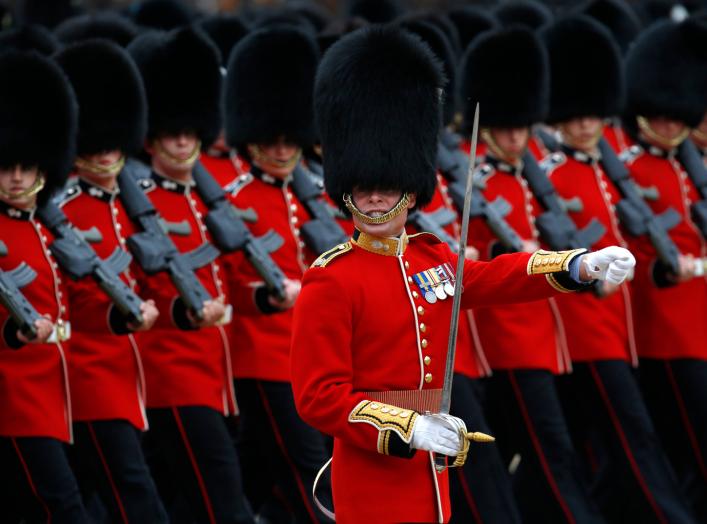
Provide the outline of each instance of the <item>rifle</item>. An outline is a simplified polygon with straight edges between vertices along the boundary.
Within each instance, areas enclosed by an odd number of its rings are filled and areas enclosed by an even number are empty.
[[[99,286],[108,296],[121,313],[128,318],[130,322],[141,323],[143,319],[140,307],[142,301],[129,286],[121,280],[120,275],[129,265],[132,259],[131,255],[117,247],[110,256],[102,260],[81,234],[69,221],[65,214],[53,200],[49,199],[46,203],[37,209],[37,216],[52,233],[56,237],[49,248],[60,266],[72,279],[76,280],[90,276],[97,282]]]
[[[322,190],[312,179],[299,162],[293,172],[291,186],[298,199],[306,208],[312,219],[304,223],[301,228],[302,235],[306,244],[318,255],[348,240],[347,235],[334,218],[334,212],[326,202],[322,200]]]
[[[209,264],[218,257],[219,251],[211,244],[206,242],[192,251],[185,253],[179,251],[170,237],[159,214],[149,199],[143,192],[130,172],[124,168],[118,177],[121,200],[130,219],[143,230],[132,235],[127,239],[128,247],[144,271],[149,275],[164,271],[168,274],[186,307],[198,320],[203,318],[202,310],[206,301],[213,299],[195,274],[195,270]]]
[[[193,171],[193,178],[195,182],[197,191],[209,210],[205,218],[205,223],[215,243],[222,252],[244,251],[247,258],[262,278],[270,292],[280,300],[284,299],[284,282],[286,278],[283,272],[271,258],[269,254],[280,248],[283,243],[282,237],[272,230],[258,238],[253,235],[245,224],[242,217],[249,213],[256,215],[252,210],[244,211],[239,210],[228,201],[226,193],[221,186],[217,183],[200,162],[196,162]]]
[[[601,154],[601,163],[605,173],[623,197],[616,205],[616,213],[621,223],[632,236],[639,236],[647,234],[658,255],[659,260],[675,274],[679,272],[678,249],[667,232],[680,223],[682,218],[672,206],[659,215],[655,214],[642,196],[636,184],[630,176],[629,171],[616,155],[606,140],[602,138],[598,143],[598,147]]]
[[[526,151],[523,156],[523,176],[527,182],[534,196],[545,210],[536,220],[535,224],[540,234],[552,249],[557,250],[584,248],[589,248],[605,234],[606,228],[595,217],[580,231],[567,213],[567,204],[560,199],[551,183],[530,152]]]
[[[20,290],[34,280],[38,274],[26,263],[23,262],[11,271],[6,271],[0,270],[0,302],[7,310],[20,331],[28,338],[33,338],[37,336],[37,331],[34,322],[42,317],[27,300]],[[0,240],[0,256],[7,256],[7,246]]]
[[[703,159],[694,143],[689,138],[682,142],[678,148],[678,158],[685,169],[689,177],[699,192],[701,198],[702,199],[692,204],[691,211],[692,220],[699,229],[703,237],[707,240],[707,170],[705,167]]]
[[[432,233],[448,245],[454,251],[458,251],[459,244],[452,236],[448,234],[444,227],[456,221],[456,214],[451,210],[444,208],[439,208],[438,210],[428,213],[418,210],[414,211],[408,215],[408,223],[412,224],[417,230]]]
[[[512,208],[508,201],[499,196],[492,202],[488,202],[482,193],[483,183],[477,181],[473,186],[472,191],[470,217],[483,218],[491,230],[506,248],[513,251],[521,251],[523,247],[520,237],[504,219],[510,212]],[[459,148],[460,139],[455,135],[449,132],[443,132],[438,146],[437,159],[438,168],[450,182],[448,194],[459,211],[463,209],[465,190],[465,183],[469,160]]]

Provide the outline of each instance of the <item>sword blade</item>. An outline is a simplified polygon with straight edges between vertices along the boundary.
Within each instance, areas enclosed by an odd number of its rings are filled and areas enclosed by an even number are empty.
[[[461,305],[461,297],[463,289],[462,283],[465,259],[465,252],[473,185],[473,179],[478,139],[479,111],[479,104],[477,103],[475,111],[470,152],[462,217],[462,225],[458,253],[458,258],[455,276],[456,281],[452,307],[446,364],[439,413],[444,414],[449,414],[451,402],[451,397],[458,329],[459,317]]]

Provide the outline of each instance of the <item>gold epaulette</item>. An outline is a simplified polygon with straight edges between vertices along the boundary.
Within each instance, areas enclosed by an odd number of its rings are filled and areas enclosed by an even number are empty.
[[[367,400],[358,403],[350,414],[348,420],[352,423],[363,422],[375,426],[380,432],[391,431],[397,433],[404,442],[409,443],[412,437],[413,428],[416,420],[419,415],[417,412],[378,402]]]
[[[568,271],[571,260],[587,251],[587,249],[579,249],[560,251],[553,251],[539,250],[532,254],[527,265],[527,271],[528,275],[547,274],[564,271]]]
[[[313,263],[311,267],[324,267],[337,257],[352,250],[351,242],[346,242],[341,244],[340,244],[329,250],[321,254]]]

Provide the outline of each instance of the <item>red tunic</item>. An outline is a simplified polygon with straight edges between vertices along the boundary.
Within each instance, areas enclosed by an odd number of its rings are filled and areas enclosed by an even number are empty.
[[[67,342],[39,344],[28,344],[15,351],[8,344],[8,337],[14,337],[14,333],[10,333],[9,316],[5,309],[0,308],[0,324],[2,336],[0,340],[0,397],[2,404],[0,411],[0,435],[6,437],[49,437],[68,442],[72,440],[70,395],[65,353]],[[48,248],[52,240],[51,234],[34,218],[33,213],[17,210],[0,202],[0,238],[8,247],[8,255],[0,257],[0,269],[12,270],[25,261],[37,274],[36,279],[20,290],[40,315],[48,314],[54,322],[68,320],[68,310],[65,282]]]
[[[232,352],[233,374],[235,378],[250,378],[286,382],[290,381],[289,356],[292,316],[293,310],[274,311],[256,300],[256,290],[264,285],[261,278],[244,256],[236,254],[228,259],[232,300],[237,306],[231,327],[233,343]],[[255,171],[257,176],[249,172],[241,175],[229,188],[232,202],[236,207],[244,209],[251,208],[258,214],[257,222],[247,224],[254,235],[259,237],[272,229],[283,238],[284,244],[270,255],[288,278],[301,281],[304,272],[315,257],[300,238],[300,227],[310,217],[291,189],[289,179],[283,180]]]
[[[372,399],[375,392],[413,392],[437,390],[442,387],[452,301],[449,297],[431,304],[425,300],[414,280],[416,274],[446,263],[455,266],[457,257],[433,235],[421,234],[401,240],[387,240],[389,257],[372,251],[376,244],[369,239],[365,249],[362,237],[323,255],[305,275],[302,292],[295,307],[291,357],[293,390],[298,411],[306,422],[335,438],[332,472],[332,485],[337,523],[444,522],[450,517],[448,473],[436,474],[429,453],[419,451],[409,460],[387,455],[384,436],[382,448],[379,438],[386,433],[373,423],[355,423],[353,410],[363,401]],[[462,308],[485,305],[537,300],[557,293],[543,277],[526,275],[530,254],[503,255],[488,263],[467,261],[464,272]],[[382,502],[376,502],[371,496],[385,492]]]
[[[629,239],[631,250],[637,258],[636,274],[632,288],[638,352],[641,357],[664,359],[685,358],[707,359],[707,324],[704,320],[704,314],[707,309],[707,279],[702,277],[669,287],[658,288],[653,278],[653,267],[657,258],[653,246],[646,237]],[[650,152],[634,144],[623,158],[633,178],[641,187],[655,187],[659,195],[658,200],[648,202],[655,213],[661,213],[668,207],[673,207],[684,219],[668,233],[682,254],[691,254],[697,257],[705,257],[707,250],[703,239],[690,217],[690,205],[699,198],[697,191],[674,155],[674,151],[667,153],[652,147]]]
[[[492,369],[543,369],[556,373],[568,372],[571,368],[564,330],[555,302],[544,299],[531,304],[524,304],[478,309],[474,311],[482,344]],[[488,157],[489,163],[482,164],[479,168],[485,187],[482,192],[489,202],[501,196],[512,205],[512,211],[504,218],[523,240],[538,240],[538,233],[534,225],[534,217],[540,209],[525,180],[512,166]],[[469,243],[479,250],[481,260],[491,260],[500,243],[483,219],[474,219],[470,224]]]
[[[563,319],[572,361],[587,361],[617,359],[637,363],[629,285],[625,282],[618,291],[604,298],[599,298],[591,292],[562,296],[556,298]],[[628,247],[620,230],[614,206],[620,199],[619,193],[604,173],[600,164],[585,154],[565,148],[565,153],[554,153],[542,164],[560,196],[565,199],[581,198],[582,210],[568,213],[578,228],[582,230],[594,217],[606,227],[606,233],[590,249],[597,250],[613,245]]]
[[[634,143],[621,125],[613,121],[609,121],[605,126],[603,132],[603,136],[607,141],[613,150],[619,155]]]
[[[478,337],[478,330],[472,310],[468,310],[462,313],[465,318],[466,322],[460,322],[459,327],[457,344],[458,350],[455,360],[455,371],[471,378],[477,378],[489,375],[491,371]],[[448,183],[438,172],[437,177],[438,183],[432,201],[422,211],[429,213],[442,209],[446,209],[457,215],[457,220],[444,228],[451,237],[458,240],[461,233],[458,216],[453,203],[448,195]],[[408,227],[408,233],[416,233],[412,227]]]
[[[194,405],[211,407],[227,415],[235,412],[235,401],[232,382],[228,339],[223,327],[217,326],[194,330],[180,330],[175,323],[171,308],[179,296],[167,273],[160,273],[143,279],[139,283],[143,299],[153,298],[161,314],[154,328],[148,332],[140,333],[137,339],[141,348],[147,387],[147,407],[154,408]],[[163,218],[169,222],[187,222],[191,228],[188,236],[169,234],[180,252],[191,251],[210,238],[202,219],[206,211],[206,207],[191,186],[161,177],[153,172],[152,178],[139,181]],[[222,266],[218,260],[195,271],[198,277],[212,297],[225,296]]]
[[[145,387],[141,360],[134,337],[130,334],[115,335],[106,321],[112,303],[93,278],[86,278],[79,281],[68,281],[69,299],[73,334],[68,355],[69,374],[72,391],[72,408],[75,420],[125,419],[139,429],[148,429],[144,411],[145,403]],[[135,231],[117,194],[109,192],[80,179],[78,183],[67,191],[62,207],[71,222],[80,230],[88,230],[94,227],[100,232],[102,240],[90,243],[101,259],[110,256],[116,248],[126,249],[125,239]],[[123,281],[134,288],[135,280],[128,269],[122,276]]]

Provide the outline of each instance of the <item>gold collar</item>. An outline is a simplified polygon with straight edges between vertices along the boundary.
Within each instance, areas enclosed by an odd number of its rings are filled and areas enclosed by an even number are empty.
[[[376,254],[388,256],[401,256],[405,251],[409,242],[408,236],[404,231],[400,237],[378,237],[367,234],[356,229],[353,234],[351,242],[355,245],[365,250]]]

